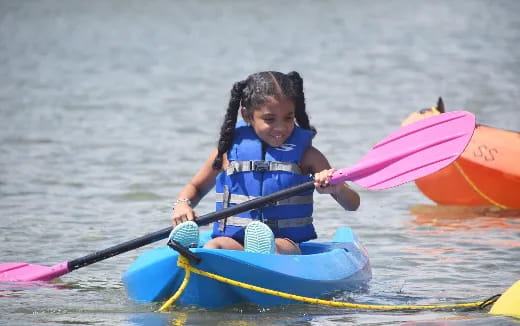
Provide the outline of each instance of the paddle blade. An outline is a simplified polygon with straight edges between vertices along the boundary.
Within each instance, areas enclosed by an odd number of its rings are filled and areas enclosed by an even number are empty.
[[[20,282],[43,281],[48,281],[65,274],[69,272],[67,261],[57,265],[50,267],[25,263],[6,263],[0,264],[0,282]]]
[[[476,123],[474,115],[466,111],[452,111],[417,121],[404,127],[393,133],[377,144],[358,162],[352,167],[336,171],[331,178],[330,182],[334,184],[344,181],[351,181],[367,189],[376,190],[391,188],[430,174],[448,165],[460,156],[471,139]]]

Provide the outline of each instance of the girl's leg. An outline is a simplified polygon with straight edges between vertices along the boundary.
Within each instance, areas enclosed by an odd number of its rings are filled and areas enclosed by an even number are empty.
[[[301,251],[298,245],[298,244],[287,238],[276,238],[275,241],[276,249],[276,253],[283,254],[301,254]]]
[[[240,250],[244,250],[244,248],[242,244],[241,244],[237,241],[229,237],[218,237],[212,239],[205,244],[204,248],[217,249],[221,249]]]

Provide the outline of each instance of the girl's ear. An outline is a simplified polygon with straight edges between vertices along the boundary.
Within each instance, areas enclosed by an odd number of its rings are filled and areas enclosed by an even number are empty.
[[[251,123],[251,119],[250,115],[248,111],[245,107],[242,107],[240,111],[241,113],[241,115],[245,122],[246,121],[248,124]]]

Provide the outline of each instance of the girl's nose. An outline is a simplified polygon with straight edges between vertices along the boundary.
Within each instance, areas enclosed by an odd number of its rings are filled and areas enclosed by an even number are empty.
[[[285,131],[287,128],[286,124],[285,124],[281,122],[277,123],[275,123],[275,125],[273,127],[274,130],[277,131]]]

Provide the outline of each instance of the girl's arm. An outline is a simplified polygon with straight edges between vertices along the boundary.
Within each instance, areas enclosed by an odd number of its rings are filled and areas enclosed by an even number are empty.
[[[344,209],[354,211],[360,206],[360,198],[357,192],[350,188],[347,184],[342,182],[335,185],[331,185],[328,183],[328,179],[335,170],[331,168],[329,163],[325,156],[317,149],[312,146],[310,146],[303,155],[302,162],[302,168],[305,173],[314,173],[315,186],[318,193],[329,193]]]
[[[194,176],[183,188],[177,197],[172,217],[172,224],[175,226],[185,221],[194,220],[198,217],[197,216],[193,209],[204,196],[212,189],[215,184],[215,180],[220,170],[213,170],[212,165],[218,151],[215,148],[210,154],[208,158],[202,167]]]

